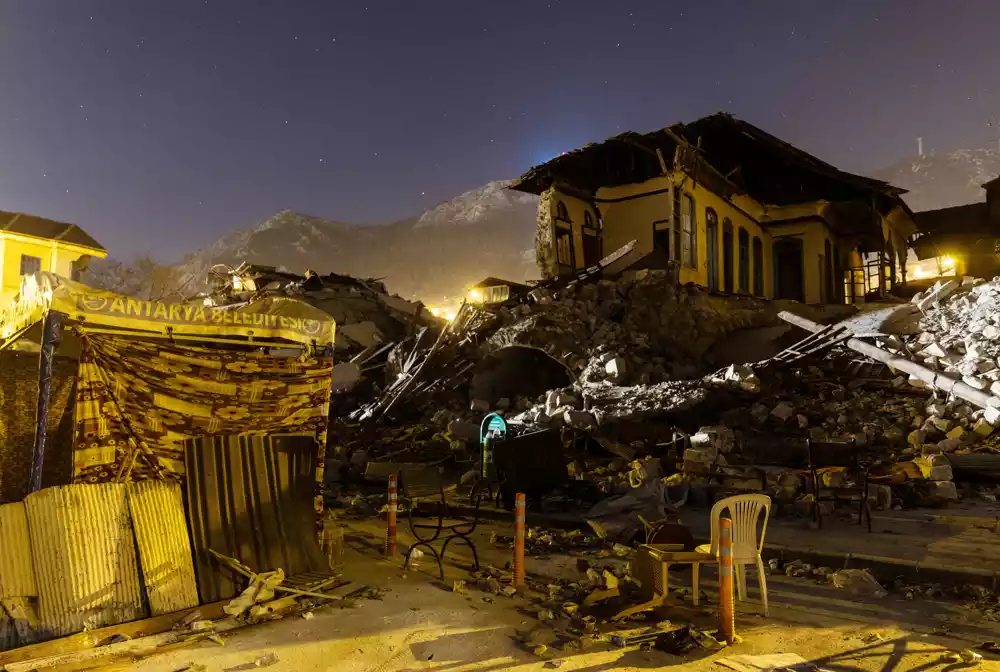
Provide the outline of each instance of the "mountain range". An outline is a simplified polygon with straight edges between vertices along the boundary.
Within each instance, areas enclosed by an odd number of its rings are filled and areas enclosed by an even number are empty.
[[[432,304],[464,293],[464,288],[491,275],[521,282],[539,277],[532,248],[538,197],[506,189],[508,182],[494,181],[434,207],[415,217],[385,225],[356,225],[285,210],[248,229],[236,229],[215,242],[186,256],[177,267],[184,286],[194,289],[202,288],[210,268],[220,264],[235,266],[244,261],[302,274],[309,268],[321,274],[332,272],[360,277],[383,279],[389,290],[407,298],[417,298]]]
[[[946,153],[931,153],[906,159],[877,172],[872,176],[908,190],[903,198],[915,212],[985,201],[985,193],[981,187],[982,184],[1000,175],[1000,149],[964,149]]]
[[[390,291],[407,298],[416,298],[431,304],[446,302],[462,294],[465,287],[491,275],[521,282],[539,277],[533,250],[537,197],[507,189],[508,182],[494,181],[436,206],[412,218],[382,225],[358,225],[285,210],[249,228],[235,229],[217,241],[186,256],[173,270],[189,293],[205,288],[209,270],[219,264],[235,266],[245,261],[302,274],[309,268],[321,274],[328,272],[383,279]],[[871,175],[910,191],[903,197],[915,212],[980,201],[986,197],[980,185],[1000,174],[1000,149],[968,149],[908,158]]]

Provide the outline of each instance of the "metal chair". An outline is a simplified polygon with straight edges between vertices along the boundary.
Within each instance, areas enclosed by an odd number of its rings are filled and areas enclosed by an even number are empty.
[[[470,536],[478,525],[480,498],[474,500],[474,512],[471,519],[458,515],[453,515],[446,502],[443,477],[439,468],[432,466],[420,466],[401,469],[400,477],[400,491],[401,499],[408,507],[408,524],[416,542],[408,548],[404,561],[404,570],[408,569],[411,556],[414,550],[421,547],[427,550],[438,564],[440,577],[444,579],[443,561],[448,545],[454,541],[462,542],[471,549],[475,571],[479,569],[478,553]],[[436,500],[437,508],[437,524],[415,523],[415,515],[421,500]],[[435,542],[441,542],[440,550],[434,548]],[[446,519],[459,522],[445,523]]]
[[[867,518],[867,532],[872,532],[871,510],[869,499],[869,486],[871,481],[869,471],[873,461],[870,453],[857,447],[853,440],[849,442],[814,442],[807,439],[808,474],[813,492],[813,509],[816,522],[819,528],[824,527],[820,501],[836,501],[838,492],[857,493],[860,498],[858,517],[858,524],[862,526]],[[820,469],[831,467],[845,469],[846,473],[857,481],[854,486],[831,487],[823,485]],[[824,500],[823,491],[833,494]]]

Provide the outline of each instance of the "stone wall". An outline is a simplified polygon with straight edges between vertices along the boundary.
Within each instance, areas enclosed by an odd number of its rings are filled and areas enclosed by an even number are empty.
[[[558,273],[554,234],[554,224],[552,218],[552,201],[556,197],[554,189],[550,188],[541,194],[539,200],[534,241],[536,260],[542,279],[551,279],[556,277]]]

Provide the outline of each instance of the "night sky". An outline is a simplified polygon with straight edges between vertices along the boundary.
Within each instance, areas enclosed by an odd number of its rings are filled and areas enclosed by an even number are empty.
[[[0,152],[0,208],[79,223],[120,258],[147,252],[167,261],[285,208],[352,222],[385,222],[411,215],[490,180],[510,177],[565,150],[629,129],[644,131],[725,109],[847,170],[869,172],[916,153],[916,135],[924,136],[926,149],[993,145],[1000,134],[1000,2],[985,0],[692,1],[512,0],[496,4],[471,0],[286,0],[0,0]]]

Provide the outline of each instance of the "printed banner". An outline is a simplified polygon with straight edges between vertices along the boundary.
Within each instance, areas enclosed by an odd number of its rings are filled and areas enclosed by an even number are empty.
[[[74,282],[53,274],[44,272],[23,278],[18,299],[0,310],[0,348],[8,340],[14,338],[24,329],[41,320],[47,311],[54,311],[66,316],[68,320],[88,325],[152,332],[162,334],[208,336],[217,338],[240,337],[263,341],[284,340],[324,349],[334,344],[335,322],[328,314],[302,301],[284,297],[269,297],[243,305],[224,307],[213,307],[195,303],[169,303],[134,299]]]
[[[329,330],[329,320],[323,320],[257,311],[253,305],[236,308],[209,307],[193,304],[182,304],[147,301],[112,295],[79,294],[76,298],[76,310],[89,316],[103,315],[112,318],[130,318],[167,325],[176,325],[184,330],[188,327],[197,326],[218,328],[227,326],[244,327],[261,330],[261,337],[266,336],[268,332],[294,332],[299,337],[294,340],[309,339],[319,341],[325,337],[324,329]]]
[[[279,357],[258,353],[182,346],[86,333],[82,338],[75,416],[74,482],[99,482],[178,477],[184,473],[183,440],[217,435],[250,434],[308,434],[316,437],[322,447],[326,429],[333,359],[325,357]]]

